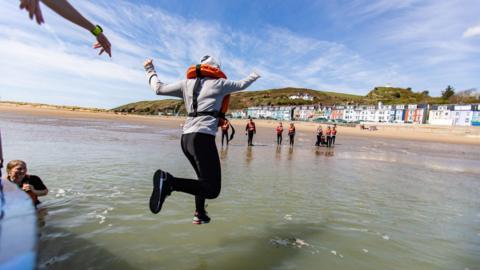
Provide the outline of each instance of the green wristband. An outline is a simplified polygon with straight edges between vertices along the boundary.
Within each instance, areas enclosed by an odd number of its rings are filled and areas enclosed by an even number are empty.
[[[98,25],[96,25],[94,29],[90,32],[96,37],[101,33],[103,32],[103,29]]]

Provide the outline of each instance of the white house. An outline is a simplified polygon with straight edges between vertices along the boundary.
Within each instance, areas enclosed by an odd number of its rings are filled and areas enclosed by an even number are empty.
[[[353,122],[358,120],[358,117],[356,109],[354,105],[347,105],[346,107],[345,105],[344,116],[344,120],[346,120],[348,122]]]
[[[430,110],[429,112],[428,123],[432,125],[452,125],[453,121],[452,114],[453,116],[453,114],[448,105],[433,105]]]
[[[374,122],[375,120],[375,113],[376,109],[375,106],[371,105],[367,105],[369,106],[361,106],[360,109],[360,115],[359,120],[361,121],[370,122]]]
[[[453,125],[464,126],[470,126],[473,115],[472,105],[455,105],[452,117],[452,123]]]
[[[377,108],[375,112],[374,121],[377,122],[393,122],[395,117],[395,110],[394,110],[392,105],[383,105],[382,102],[379,102]]]
[[[313,100],[314,97],[308,94],[302,94],[298,93],[300,94],[288,96],[290,97],[288,98],[292,100],[297,99],[301,99],[310,101],[314,101]]]

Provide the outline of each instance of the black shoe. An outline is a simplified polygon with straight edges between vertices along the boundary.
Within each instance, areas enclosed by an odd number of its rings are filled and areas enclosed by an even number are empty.
[[[159,213],[166,198],[168,196],[171,194],[172,189],[171,185],[172,177],[169,173],[161,170],[157,170],[153,177],[153,190],[150,199],[150,208],[151,212],[155,214]]]
[[[211,219],[210,218],[207,214],[207,212],[200,212],[196,211],[194,214],[194,217],[192,223],[197,225],[209,223]]]

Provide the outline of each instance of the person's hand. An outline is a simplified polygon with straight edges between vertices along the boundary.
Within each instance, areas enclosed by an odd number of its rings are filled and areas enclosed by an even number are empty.
[[[254,70],[251,72],[251,76],[252,75],[257,78],[260,78],[261,76],[259,73]]]
[[[144,68],[146,69],[152,67],[153,67],[153,60],[151,59],[147,59],[144,63]]]
[[[43,17],[40,6],[39,1],[40,0],[20,0],[20,9],[26,9],[26,10],[29,14],[30,19],[33,19],[34,16],[38,24],[40,24],[44,23]]]
[[[97,42],[93,45],[93,48],[96,49],[101,48],[99,54],[100,55],[104,52],[106,52],[111,58],[111,44],[107,38],[103,33],[99,33],[96,38],[97,38]]]
[[[23,183],[22,190],[27,191],[33,191],[33,186],[30,185],[25,183],[24,185]]]

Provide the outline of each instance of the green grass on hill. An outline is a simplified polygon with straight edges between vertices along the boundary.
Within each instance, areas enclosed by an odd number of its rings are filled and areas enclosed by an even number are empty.
[[[330,106],[336,104],[351,104],[372,105],[381,102],[385,104],[419,104],[423,103],[434,104],[440,104],[451,103],[455,100],[455,96],[447,100],[437,97],[429,97],[428,91],[414,92],[409,88],[387,87],[376,87],[365,96],[333,92],[329,91],[320,91],[302,88],[288,88],[272,89],[260,91],[247,91],[235,93],[231,95],[230,104],[230,110],[244,109],[254,106],[269,106],[298,105],[321,104],[325,106]],[[174,113],[178,112],[185,113],[185,109],[182,100],[164,99],[166,100],[148,101],[143,101],[124,105],[113,109],[115,112],[122,112],[142,114]],[[289,96],[299,94],[308,94],[313,97],[312,101],[300,99],[290,100]]]

